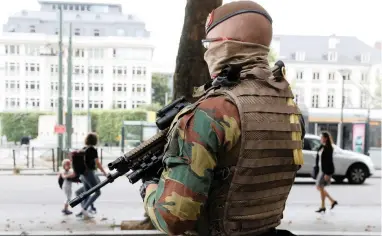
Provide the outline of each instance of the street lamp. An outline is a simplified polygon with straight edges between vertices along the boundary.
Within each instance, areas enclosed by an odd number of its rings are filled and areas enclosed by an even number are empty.
[[[348,75],[350,72],[350,70],[346,69],[341,69],[338,71],[341,76],[341,104],[340,117],[340,121],[338,125],[337,146],[340,146],[338,147],[343,148],[343,118],[344,102],[344,83],[345,79],[344,76]]]

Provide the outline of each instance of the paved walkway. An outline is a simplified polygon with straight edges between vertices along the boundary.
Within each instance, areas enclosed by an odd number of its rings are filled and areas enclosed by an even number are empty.
[[[86,222],[73,216],[63,216],[60,211],[63,205],[64,197],[57,185],[57,179],[53,176],[1,176],[3,182],[0,186],[0,227],[1,235],[19,235],[23,232],[34,233],[33,235],[44,235],[44,232],[51,232],[47,235],[81,235],[86,233],[90,235],[106,235],[112,233],[118,235],[126,232],[120,232],[118,224],[125,220],[141,220],[143,215],[142,200],[139,195],[139,183],[132,185],[123,177],[104,187],[100,199],[95,203],[99,212],[94,219]],[[317,208],[319,201],[318,195],[314,188],[312,181],[298,179],[298,182],[292,189],[280,228],[285,228],[299,235],[380,235],[381,229],[381,194],[380,179],[371,179],[362,186],[356,186],[344,184],[330,186],[330,192],[341,202],[334,210],[322,215],[314,212]],[[78,206],[74,209],[75,213],[79,211]],[[74,189],[80,186],[75,184]]]

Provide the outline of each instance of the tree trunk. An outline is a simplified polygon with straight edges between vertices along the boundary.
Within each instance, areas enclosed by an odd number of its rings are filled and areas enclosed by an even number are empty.
[[[181,96],[185,96],[188,101],[195,101],[192,97],[193,92],[193,88],[203,85],[211,79],[209,74],[207,65],[204,60],[204,54],[205,50],[200,41],[205,37],[205,24],[209,13],[222,4],[222,0],[187,0],[187,4],[185,10],[185,18],[179,46],[174,77],[174,99],[178,98]]]

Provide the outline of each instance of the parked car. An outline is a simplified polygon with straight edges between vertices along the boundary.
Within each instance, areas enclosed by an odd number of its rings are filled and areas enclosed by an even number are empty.
[[[369,178],[375,171],[373,163],[369,156],[359,153],[342,149],[335,145],[333,145],[334,149],[333,159],[335,168],[335,172],[332,178],[337,182],[343,182],[345,178],[349,180],[347,181],[352,184],[363,184],[367,178]],[[301,168],[297,173],[297,177],[311,177],[315,163],[317,152],[320,145],[320,137],[315,135],[310,134],[306,134],[304,140],[303,154],[304,158],[304,164]]]

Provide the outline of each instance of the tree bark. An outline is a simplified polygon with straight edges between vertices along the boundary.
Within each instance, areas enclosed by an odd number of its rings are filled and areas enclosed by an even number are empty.
[[[205,37],[205,24],[209,13],[214,9],[218,7],[222,4],[222,0],[187,0],[187,4],[185,10],[185,14],[184,23],[179,46],[174,77],[174,99],[185,96],[188,101],[195,101],[192,97],[194,87],[200,86],[206,83],[211,79],[209,74],[207,65],[204,60],[204,54],[205,50],[200,41]]]

